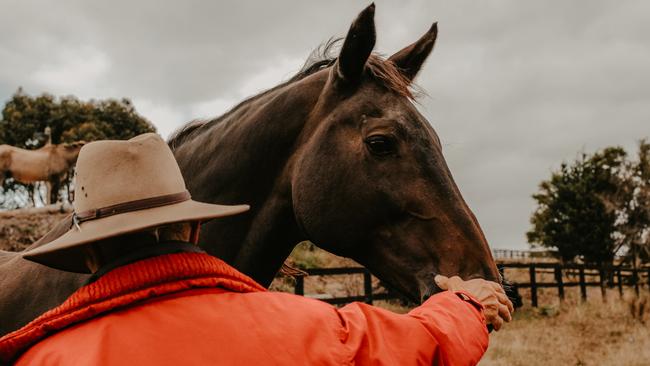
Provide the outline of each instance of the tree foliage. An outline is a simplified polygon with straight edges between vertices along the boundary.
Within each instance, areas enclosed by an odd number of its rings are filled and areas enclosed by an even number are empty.
[[[626,155],[625,151],[619,148],[609,148],[590,156],[584,154],[572,164],[562,164],[559,171],[552,173],[551,179],[540,184],[540,191],[533,195],[539,206],[530,219],[534,228],[527,233],[528,242],[550,248],[556,248],[562,259],[568,262],[579,256],[587,262],[602,263],[612,262],[615,244],[613,236],[616,217],[614,213],[607,210],[599,196],[617,191],[616,179],[618,170],[624,163]]]
[[[638,160],[627,163],[623,178],[617,192],[610,196],[603,197],[607,208],[617,214],[616,228],[619,247],[623,249],[623,253],[628,261],[635,261],[635,265],[640,261],[646,262],[650,261],[650,144],[646,139],[639,142]]]
[[[533,195],[539,206],[531,217],[532,228],[527,234],[528,241],[533,245],[557,250],[564,262],[579,259],[587,263],[600,264],[611,264],[616,254],[630,256],[635,253],[646,253],[646,260],[650,255],[650,145],[643,139],[639,144],[638,160],[633,161],[628,159],[625,150],[619,147],[610,147],[597,152],[592,155],[583,154],[571,164],[563,163],[558,171],[552,173],[551,179],[541,182],[538,193]]]
[[[82,101],[73,96],[66,96],[57,98],[49,94],[44,94],[34,97],[27,95],[20,88],[5,105],[0,122],[0,143],[26,148],[34,148],[42,146],[46,143],[43,133],[46,127],[50,127],[52,143],[56,144],[64,142],[84,141],[88,142],[96,140],[109,139],[128,139],[142,133],[156,131],[151,123],[137,113],[131,101],[125,98],[120,100],[115,99]]]
[[[0,123],[0,143],[30,149],[40,148],[48,142],[48,136],[44,133],[49,126],[51,140],[53,144],[81,141],[87,142],[106,139],[127,139],[148,132],[155,132],[153,125],[137,113],[131,101],[125,98],[120,100],[111,99],[82,101],[73,96],[56,97],[49,94],[30,96],[19,89],[4,106]],[[3,184],[3,193],[0,197],[2,206],[9,208],[23,206],[30,201],[23,199],[18,200],[10,199],[25,195],[30,189],[8,178]]]

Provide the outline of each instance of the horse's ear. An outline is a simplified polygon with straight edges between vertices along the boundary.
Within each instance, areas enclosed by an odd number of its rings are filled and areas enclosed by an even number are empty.
[[[432,50],[434,46],[438,31],[436,22],[431,27],[428,32],[424,34],[421,38],[414,43],[404,48],[393,55],[388,59],[391,61],[398,67],[406,78],[412,81],[416,76],[428,56]]]
[[[376,39],[374,20],[375,5],[373,3],[362,11],[353,22],[347,34],[338,58],[336,67],[337,77],[348,82],[356,82],[360,79],[367,61],[374,47]]]

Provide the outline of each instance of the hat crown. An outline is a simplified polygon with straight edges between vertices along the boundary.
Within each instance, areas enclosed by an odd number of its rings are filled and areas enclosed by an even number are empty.
[[[160,136],[154,133],[147,133],[125,141],[116,141],[112,140],[98,141],[86,144],[80,151],[76,166],[75,191],[74,208],[76,212],[83,212],[126,202],[182,192],[186,190],[182,174],[172,152]]]

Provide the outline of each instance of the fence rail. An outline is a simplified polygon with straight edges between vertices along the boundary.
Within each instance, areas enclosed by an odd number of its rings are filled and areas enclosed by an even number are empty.
[[[512,281],[513,285],[519,288],[529,288],[531,305],[536,308],[539,304],[538,297],[538,288],[557,288],[560,301],[565,300],[565,287],[579,287],[581,299],[587,301],[587,287],[600,287],[601,295],[605,300],[607,288],[617,288],[621,297],[625,287],[633,287],[636,294],[639,295],[641,287],[646,283],[650,288],[650,268],[636,268],[617,266],[608,266],[598,267],[574,264],[564,265],[556,263],[499,263],[497,266],[502,276],[507,279],[508,275],[504,273],[506,269],[528,269],[529,282],[522,282]],[[538,275],[553,273],[553,282],[538,282]],[[576,273],[579,281],[565,282],[564,277],[575,277]]]
[[[492,252],[494,257],[500,259],[524,259],[533,257],[538,252],[534,252],[526,250],[499,249],[493,249]]]
[[[508,275],[504,270],[511,269],[527,270],[528,282],[511,281],[512,285],[520,289],[530,289],[530,304],[535,307],[539,306],[538,290],[544,288],[556,288],[560,301],[565,300],[565,289],[569,287],[579,287],[581,300],[587,301],[587,287],[600,287],[603,300],[605,297],[607,288],[617,288],[621,297],[625,287],[633,287],[638,296],[642,287],[647,284],[650,289],[650,268],[646,267],[637,269],[619,266],[599,267],[580,265],[566,265],[544,262],[546,263],[497,263],[498,271],[508,280]],[[294,293],[298,295],[316,297],[331,304],[339,305],[357,301],[373,304],[375,300],[403,299],[399,294],[389,290],[374,292],[371,273],[363,267],[341,267],[339,268],[314,268],[305,270],[306,275],[296,277]],[[333,297],[322,297],[312,294],[305,294],[305,278],[315,276],[340,276],[343,275],[363,275],[363,294],[355,296]],[[541,281],[540,275],[548,275],[553,274],[553,281]],[[568,280],[566,279],[577,278],[577,280]]]
[[[368,304],[373,304],[373,301],[377,300],[398,299],[398,295],[389,291],[377,293],[373,292],[372,283],[372,275],[368,270],[362,267],[342,267],[338,268],[314,268],[306,270],[308,276],[300,276],[296,278],[294,293],[298,295],[305,296],[304,289],[304,283],[305,277],[312,276],[350,275],[363,274],[363,295],[357,296],[334,297],[328,298],[321,298],[321,300],[335,305],[341,305],[357,301],[364,302]]]

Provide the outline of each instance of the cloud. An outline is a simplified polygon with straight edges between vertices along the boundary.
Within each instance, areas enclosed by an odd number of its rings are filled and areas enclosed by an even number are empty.
[[[45,63],[39,66],[30,77],[29,80],[35,88],[50,90],[53,93],[71,93],[82,96],[91,95],[106,82],[107,74],[110,68],[109,62],[105,54],[98,50],[89,47],[80,49],[64,49],[59,52],[54,63]]]

